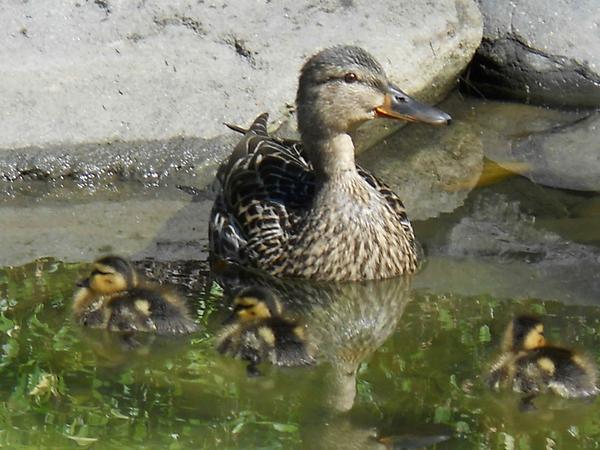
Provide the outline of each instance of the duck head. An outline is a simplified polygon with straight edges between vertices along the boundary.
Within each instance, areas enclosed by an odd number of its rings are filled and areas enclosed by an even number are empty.
[[[531,350],[542,347],[546,345],[544,334],[544,326],[540,319],[534,316],[523,315],[513,319],[507,328],[505,335],[503,346],[503,351],[511,351],[515,352]]]
[[[311,57],[302,68],[297,95],[298,126],[303,138],[326,139],[333,135],[343,134],[352,130],[364,122],[379,117],[440,125],[449,123],[451,119],[449,115],[436,108],[423,104],[412,98],[390,82],[380,64],[367,52],[360,47],[350,46],[336,46],[322,51]]]
[[[136,272],[131,263],[122,257],[116,256],[106,256],[95,261],[89,277],[82,280],[77,283],[78,287],[84,288],[100,295],[109,295],[128,290],[137,286],[138,282],[138,277]]]
[[[260,320],[278,316],[282,314],[282,308],[281,304],[269,290],[258,286],[244,288],[237,293],[233,301],[233,305],[234,309],[231,315],[225,320],[224,324],[228,324],[237,320],[241,322],[249,322],[255,320]]]

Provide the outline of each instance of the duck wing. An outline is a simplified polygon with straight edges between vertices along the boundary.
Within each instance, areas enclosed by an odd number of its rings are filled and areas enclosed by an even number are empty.
[[[311,205],[315,192],[315,178],[313,168],[300,142],[275,138],[268,135],[267,128],[268,114],[264,113],[257,117],[248,130],[229,124],[234,131],[245,133],[227,161],[221,165],[217,174],[220,189],[211,214],[210,231],[210,255],[240,263],[263,259],[266,267],[276,263],[285,242],[305,212]],[[402,227],[412,234],[412,228],[401,200],[386,184],[358,165],[357,171],[364,180],[381,194],[398,217]]]
[[[290,233],[311,203],[315,192],[314,172],[311,165],[302,153],[300,143],[280,140],[269,136],[266,129],[268,114],[264,113],[257,118],[235,148],[229,159],[220,167],[217,176],[220,189],[211,214],[210,229],[210,250],[213,257],[240,262],[255,261],[259,259],[267,259],[272,261],[277,258]]]
[[[359,174],[365,181],[379,192],[384,198],[393,211],[396,213],[401,224],[406,230],[412,232],[412,227],[406,213],[406,209],[399,196],[385,183],[365,169],[356,164],[356,167]]]

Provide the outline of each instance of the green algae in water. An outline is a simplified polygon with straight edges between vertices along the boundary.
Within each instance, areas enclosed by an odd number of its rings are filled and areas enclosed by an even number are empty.
[[[447,449],[477,449],[600,448],[600,411],[597,402],[568,401],[548,396],[536,399],[537,411],[520,413],[516,394],[488,392],[483,385],[483,376],[495,353],[506,323],[515,314],[528,311],[541,314],[545,319],[548,339],[582,349],[594,360],[598,361],[600,312],[596,307],[572,306],[541,300],[513,301],[488,297],[462,297],[414,292],[392,336],[359,366],[357,396],[350,414],[326,413],[323,386],[326,368],[290,369],[264,368],[265,377],[247,379],[244,364],[215,354],[213,338],[220,322],[218,291],[205,298],[198,294],[189,301],[201,314],[202,331],[185,338],[138,337],[133,348],[111,333],[82,330],[71,321],[69,311],[74,282],[84,274],[87,267],[42,259],[25,266],[0,270],[0,446],[11,448],[205,448],[236,449],[353,448],[383,448],[372,436],[427,434],[438,426],[451,430],[453,438],[430,448]]]

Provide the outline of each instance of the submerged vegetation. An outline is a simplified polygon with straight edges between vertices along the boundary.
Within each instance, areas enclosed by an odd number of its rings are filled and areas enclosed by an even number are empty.
[[[357,396],[351,412],[340,417],[329,413],[323,401],[327,367],[289,369],[265,368],[264,377],[247,378],[243,363],[218,355],[214,348],[214,337],[223,316],[219,294],[195,294],[188,300],[198,309],[200,332],[184,337],[140,336],[134,346],[103,330],[83,330],[70,319],[70,306],[74,282],[87,271],[88,265],[67,264],[47,259],[19,267],[0,270],[0,375],[0,446],[15,448],[74,448],[87,445],[96,448],[270,448],[312,448],[330,448],[331,442],[343,443],[346,436],[360,436],[380,449],[371,435],[396,436],[442,426],[450,429],[453,437],[435,448],[474,449],[597,448],[600,444],[600,410],[595,402],[559,399],[548,395],[539,399],[537,411],[519,412],[517,394],[488,392],[483,379],[497,351],[503,328],[516,313],[530,312],[545,316],[547,340],[573,344],[597,363],[600,356],[599,343],[600,312],[596,307],[570,306],[551,301],[499,299],[487,296],[463,297],[414,291],[393,335],[359,366]]]

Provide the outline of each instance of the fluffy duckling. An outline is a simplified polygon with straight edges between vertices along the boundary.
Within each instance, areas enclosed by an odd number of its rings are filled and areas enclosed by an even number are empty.
[[[551,345],[544,339],[544,326],[539,318],[531,316],[519,316],[508,325],[502,346],[502,354],[492,367],[488,381],[490,386],[496,390],[507,386],[515,391],[530,395],[528,401],[535,395],[547,392],[551,392],[565,398],[576,398],[589,397],[595,395],[599,392],[596,386],[597,376],[596,369],[593,364],[584,357],[572,350]]]
[[[76,284],[79,288],[74,295],[73,308],[75,319],[84,326],[122,332],[150,332],[160,334],[182,334],[197,331],[197,326],[190,316],[185,302],[174,293],[167,289],[143,279],[136,271],[130,262],[119,256],[106,256],[94,262],[90,276]]]
[[[241,290],[235,297],[233,301],[234,310],[229,318],[225,321],[222,329],[218,335],[216,347],[219,352],[248,362],[247,373],[251,376],[260,375],[257,365],[264,361],[280,366],[290,366],[309,365],[315,362],[303,327],[296,322],[283,317],[283,308],[278,299],[268,290],[261,287],[249,287]]]

